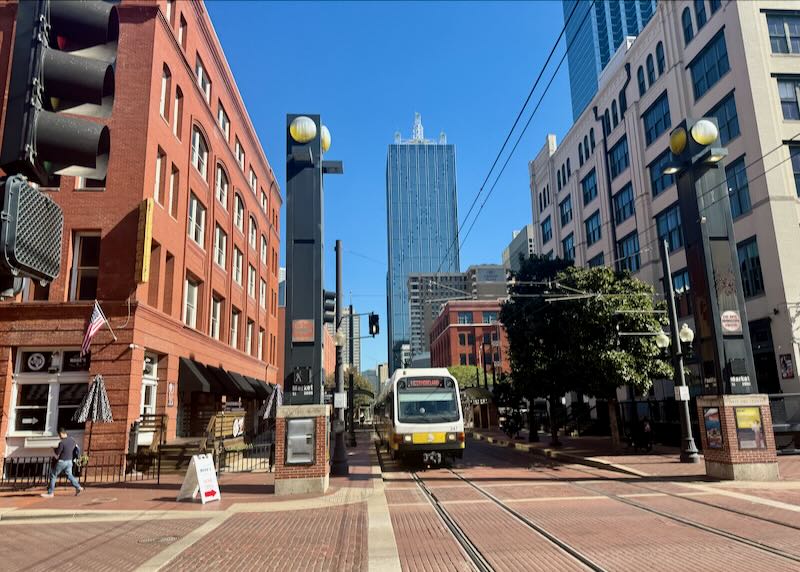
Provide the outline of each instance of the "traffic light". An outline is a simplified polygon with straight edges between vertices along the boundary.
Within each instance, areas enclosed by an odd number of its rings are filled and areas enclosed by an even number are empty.
[[[336,292],[334,292],[323,290],[323,323],[335,323],[336,298]]]
[[[369,333],[372,337],[379,333],[379,314],[370,313],[368,318],[369,328]]]
[[[102,180],[106,175],[110,143],[109,129],[100,123],[76,116],[109,117],[113,104],[115,88],[113,63],[116,58],[119,24],[116,5],[100,0],[30,0],[18,2],[15,37],[0,163],[6,174],[24,174],[30,179],[46,186],[53,175],[70,175]]]
[[[19,280],[22,276],[47,282],[51,281],[59,274],[61,258],[61,239],[63,228],[63,215],[59,206],[46,194],[33,187],[24,177],[16,175],[7,178],[3,190],[3,205],[0,223],[0,246],[2,250],[0,261],[0,276]]]

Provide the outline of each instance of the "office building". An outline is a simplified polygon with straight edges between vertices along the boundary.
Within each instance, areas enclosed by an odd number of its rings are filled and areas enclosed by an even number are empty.
[[[505,248],[502,255],[503,267],[506,271],[518,272],[520,268],[520,262],[527,259],[535,253],[535,236],[533,224],[528,224],[518,231],[513,231],[512,235],[512,239],[507,248]]]
[[[390,373],[411,358],[411,338],[408,287],[408,278],[410,273],[459,272],[459,259],[455,146],[447,143],[443,132],[436,141],[425,139],[420,115],[416,113],[411,139],[402,139],[399,133],[395,134],[394,143],[388,146],[386,173],[388,267],[387,280],[388,352]]]
[[[240,401],[247,412],[247,430],[255,426],[255,413],[277,378],[277,315],[280,191],[203,2],[154,1],[118,4],[120,24],[113,113],[108,122],[112,140],[107,177],[102,181],[62,176],[59,187],[42,189],[62,207],[64,218],[61,274],[47,286],[32,284],[14,301],[0,304],[0,452],[8,456],[51,456],[59,425],[65,425],[81,443],[87,427],[70,419],[95,374],[103,375],[115,421],[94,426],[92,452],[126,452],[131,424],[144,415],[164,415],[167,439],[203,436],[210,416],[232,401]],[[92,341],[90,354],[81,358],[80,349],[95,300],[99,301],[114,333],[104,326]],[[0,13],[0,26],[11,35],[17,6],[10,4]],[[0,49],[3,70],[10,65],[12,43],[6,41]],[[145,209],[152,208],[152,225],[138,223]],[[135,262],[149,254],[149,274]]]
[[[466,273],[454,272],[456,273],[415,273],[409,274],[408,281],[410,328],[410,341],[412,357],[424,354],[429,352],[429,334],[431,326],[445,302],[452,299],[466,299],[471,298],[470,287]]]
[[[541,253],[575,259],[576,265],[605,265],[628,271],[662,291],[658,242],[668,239],[675,290],[689,290],[678,196],[674,178],[663,173],[669,158],[668,133],[686,117],[715,117],[719,125],[720,141],[729,151],[723,160],[745,296],[759,392],[798,392],[798,332],[800,328],[800,259],[796,254],[800,239],[800,145],[797,141],[800,104],[797,70],[800,63],[800,20],[796,2],[773,0],[758,2],[697,1],[660,2],[650,22],[622,55],[621,65],[610,75],[601,77],[600,89],[558,146],[552,134],[529,166],[532,205],[537,247]],[[688,295],[680,303],[679,318],[692,324]],[[692,380],[703,380],[698,367],[691,364]]]
[[[657,0],[598,0],[593,3],[577,0],[561,0],[566,24],[566,40],[568,48],[568,63],[573,115],[573,119],[577,119],[597,92],[599,76],[613,57],[618,48],[626,42],[628,37],[637,36],[652,17],[656,7]]]
[[[502,265],[493,264],[471,265],[465,272],[471,297],[476,300],[495,300],[499,298],[503,298],[507,295],[505,270]]]
[[[342,358],[343,364],[346,366],[351,363],[350,356],[350,330],[349,307],[344,307],[341,312],[342,316],[342,321],[339,329],[344,337],[345,342],[343,347]],[[357,316],[358,311],[354,309],[353,326],[353,362],[356,371],[361,371],[361,333],[360,322],[361,316]],[[334,325],[330,323],[325,323],[325,330],[332,339],[335,339]]]

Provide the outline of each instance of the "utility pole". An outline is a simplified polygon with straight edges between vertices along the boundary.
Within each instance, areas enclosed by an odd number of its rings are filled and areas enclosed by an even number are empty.
[[[483,361],[484,385],[485,388],[488,389],[488,379],[487,370],[486,355],[485,348],[486,344],[482,342],[481,346],[481,350]]]
[[[356,446],[356,440],[354,428],[354,414],[353,416],[354,403],[354,317],[352,304],[349,304],[349,374],[347,418],[349,430],[348,437],[348,446]]]
[[[344,435],[345,429],[345,412],[344,408],[338,408],[334,430],[334,448],[332,456],[332,464],[331,473],[337,476],[344,476],[349,474],[349,467],[345,445]],[[336,260],[336,305],[335,314],[334,337],[337,337],[342,317],[341,313],[343,293],[342,288],[342,245],[341,240],[336,240],[335,246]],[[344,394],[344,376],[342,359],[343,347],[337,338],[335,356],[335,392],[339,395]]]
[[[677,322],[677,317],[674,288],[670,266],[667,240],[662,240],[659,245],[662,264],[665,296],[667,300],[674,371],[674,382],[676,390],[676,398],[678,398],[682,438],[680,457],[681,462],[690,463],[695,463],[699,462],[698,452],[693,438],[689,410],[689,394],[685,379],[683,358]]]

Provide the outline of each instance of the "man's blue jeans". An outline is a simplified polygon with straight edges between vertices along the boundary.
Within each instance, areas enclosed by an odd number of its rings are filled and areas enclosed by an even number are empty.
[[[71,484],[76,490],[80,490],[81,487],[78,481],[72,473],[73,460],[58,460],[51,471],[51,476],[48,493],[53,494],[54,492],[56,481],[59,475],[63,472],[66,474],[67,478]]]

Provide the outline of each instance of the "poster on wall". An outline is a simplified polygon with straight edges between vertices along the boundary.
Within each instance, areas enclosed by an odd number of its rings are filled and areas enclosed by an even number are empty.
[[[169,383],[168,384],[168,395],[167,406],[169,407],[173,407],[174,405],[174,396],[175,384],[171,382]]]
[[[781,379],[793,379],[795,375],[793,363],[793,359],[791,354],[782,354],[779,356]]]
[[[762,421],[761,412],[759,407],[735,407],[734,410],[738,443],[740,449],[762,449],[766,448],[766,442],[764,434]]]
[[[712,449],[723,449],[723,437],[721,429],[721,425],[719,408],[715,407],[705,407],[703,410],[704,421],[708,447]]]

